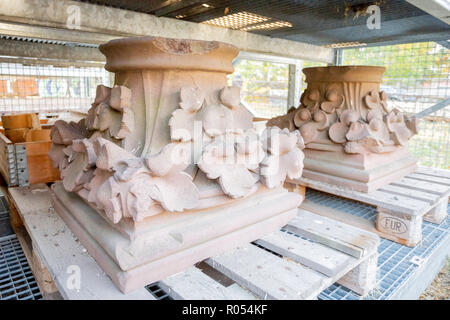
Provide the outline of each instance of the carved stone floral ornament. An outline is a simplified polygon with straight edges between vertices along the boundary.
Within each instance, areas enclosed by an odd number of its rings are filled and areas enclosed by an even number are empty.
[[[115,73],[115,85],[111,88],[102,85],[98,86],[96,96],[86,118],[77,123],[56,121],[51,133],[53,143],[49,156],[61,172],[62,182],[53,186],[55,208],[121,290],[126,291],[159,280],[196,262],[243,242],[251,241],[286,224],[294,215],[303,197],[283,190],[282,185],[286,178],[294,179],[302,175],[304,142],[299,132],[269,128],[260,137],[253,129],[252,116],[240,102],[240,89],[226,84],[226,74],[233,71],[231,62],[238,52],[234,47],[223,43],[155,38],[131,38],[114,40],[100,46],[107,59],[106,69]]]
[[[389,111],[387,105],[387,96],[385,92],[376,90],[364,90],[364,86],[357,82],[344,82],[340,83],[332,82],[313,84],[303,92],[300,107],[291,110],[287,115],[274,118],[267,122],[269,126],[274,125],[282,128],[297,129],[301,132],[306,144],[316,142],[321,139],[328,138],[335,143],[342,144],[346,153],[380,153],[393,151],[396,145],[404,145],[415,133],[407,127],[406,121],[416,121],[410,118],[405,121],[402,113],[396,109]],[[314,72],[316,68],[306,68],[307,73]],[[382,68],[370,70],[379,73]],[[323,131],[329,136],[318,134]]]
[[[274,118],[268,121],[267,125],[289,130],[299,130],[305,142],[305,167],[304,176],[365,192],[376,188],[412,171],[415,165],[415,160],[408,156],[404,147],[412,136],[418,132],[418,119],[402,114],[398,109],[389,110],[387,103],[387,94],[380,90],[381,75],[386,68],[367,66],[345,66],[341,67],[317,67],[303,69],[308,85],[301,97],[301,105],[297,108],[291,108],[286,115]],[[380,170],[380,166],[386,167]]]
[[[197,87],[181,87],[179,109],[173,111],[168,123],[170,127],[172,141],[166,145],[156,154],[148,154],[140,158],[121,147],[121,142],[133,129],[133,111],[129,109],[131,96],[129,89],[123,86],[108,87],[100,85],[97,90],[97,95],[86,119],[76,123],[56,122],[51,134],[53,143],[50,156],[56,166],[60,169],[66,191],[76,192],[96,209],[103,210],[112,223],[118,223],[123,217],[138,221],[166,210],[179,212],[194,208],[199,204],[200,194],[192,180],[192,176],[184,171],[191,163],[195,124],[200,125],[200,135],[203,145],[198,159],[192,159],[207,178],[218,182],[224,193],[232,198],[243,198],[254,191],[258,181],[269,188],[282,186],[288,172],[290,178],[300,177],[303,165],[303,140],[297,130],[292,133],[287,131],[269,130],[263,134],[264,139],[280,140],[280,150],[265,148],[252,127],[252,116],[239,102],[240,90],[236,87],[225,87],[220,90],[218,102],[211,105],[205,102],[205,94]],[[277,164],[276,172],[260,170],[260,166],[265,167],[275,166],[275,157],[285,157],[288,150],[290,158]]]

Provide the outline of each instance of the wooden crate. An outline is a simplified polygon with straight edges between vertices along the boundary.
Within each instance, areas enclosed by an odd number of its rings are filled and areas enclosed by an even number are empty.
[[[48,154],[51,145],[51,141],[40,141],[17,143],[11,142],[0,130],[0,172],[4,180],[9,187],[18,186],[26,186],[39,183],[44,183],[53,182],[60,179],[60,174],[58,169],[54,168]]]
[[[212,257],[198,264],[165,279],[158,283],[172,298],[177,299],[315,299],[319,293],[336,281],[363,296],[376,285],[377,250],[380,238],[372,233],[299,209],[298,215],[283,229],[268,235],[252,243],[240,246],[226,253]],[[28,187],[8,188],[9,200],[16,209],[25,227],[34,248],[39,253],[46,268],[63,298],[68,299],[156,299],[144,288],[125,294],[121,293],[88,253],[51,206],[50,190],[44,183]],[[69,285],[74,266],[78,266],[81,274],[79,291]]]
[[[377,207],[377,220],[374,226],[370,226],[360,218],[328,208],[319,204],[314,204],[307,200],[302,203],[301,208],[312,211],[323,216],[348,223],[361,228],[375,232],[381,237],[409,246],[416,246],[422,240],[422,220],[438,224],[445,220],[447,216],[447,208],[450,192],[450,171],[423,167],[419,167],[416,171],[388,185],[384,186],[373,192],[365,193],[342,188],[329,184],[302,177],[289,183],[314,189],[342,197],[365,203]]]

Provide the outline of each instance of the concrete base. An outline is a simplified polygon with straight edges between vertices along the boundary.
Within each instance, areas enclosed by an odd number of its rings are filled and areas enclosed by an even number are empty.
[[[407,147],[400,147],[397,151],[381,154],[348,154],[338,151],[327,151],[308,149],[303,150],[305,154],[303,177],[339,186],[340,187],[362,192],[370,192],[401,178],[410,173],[414,172],[417,160],[408,154]]]
[[[148,230],[131,239],[111,226],[105,219],[76,195],[65,191],[61,183],[55,183],[52,187],[52,202],[55,209],[95,260],[121,291],[125,293],[163,279],[185,269],[206,258],[217,255],[234,247],[257,239],[280,228],[296,215],[298,206],[303,199],[300,195],[288,192],[282,188],[271,190],[263,188],[249,198],[231,201],[229,204],[213,208],[176,214],[164,213],[144,220]],[[152,218],[155,223],[151,223]]]

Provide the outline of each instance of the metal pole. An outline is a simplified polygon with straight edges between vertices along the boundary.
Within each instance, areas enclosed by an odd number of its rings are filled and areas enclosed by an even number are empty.
[[[442,109],[450,104],[450,98],[448,98],[430,107],[415,115],[415,117],[420,119],[441,109]]]

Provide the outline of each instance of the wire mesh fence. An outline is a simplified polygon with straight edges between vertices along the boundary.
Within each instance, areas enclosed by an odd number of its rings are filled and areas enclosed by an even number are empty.
[[[87,112],[95,96],[95,89],[98,84],[111,85],[113,76],[101,66],[92,67],[66,66],[56,66],[43,64],[16,62],[10,57],[0,57],[0,114],[6,114],[22,112],[39,112],[41,117],[57,115],[68,117],[71,111]],[[450,57],[449,50],[443,45],[433,42],[425,42],[379,47],[370,47],[342,50],[342,65],[381,65],[387,68],[383,78],[382,90],[388,93],[390,106],[411,114],[415,114],[424,110],[449,96]],[[242,102],[256,117],[269,118],[283,114],[288,110],[289,68],[288,63],[279,63],[242,59],[238,59],[234,61],[235,71],[229,78],[229,83],[241,87]],[[422,165],[450,169],[450,106],[422,118],[420,133],[409,142],[410,151],[417,157]],[[317,62],[302,61],[302,67],[321,66],[326,64]],[[304,75],[300,91],[305,89]]]
[[[245,59],[236,59],[233,64],[235,69],[234,73],[229,76],[229,84],[237,86],[241,88],[241,99],[243,103],[256,117],[265,118],[270,118],[284,114],[288,111],[289,79],[289,64],[285,63],[278,63]],[[301,61],[302,67],[325,66],[326,63],[307,61]],[[303,74],[302,73],[301,91],[307,88]],[[296,101],[296,108],[300,101]]]
[[[103,67],[77,67],[75,66],[61,67],[50,65],[26,65],[22,63],[16,63],[9,61],[0,63],[0,114],[5,114],[31,112],[38,112],[41,117],[53,114],[66,115],[71,111],[87,112],[95,96],[96,88],[98,84],[110,85],[111,81],[110,74]]]
[[[410,114],[416,114],[449,97],[450,93],[450,53],[447,48],[435,42],[422,42],[387,46],[350,49],[342,49],[342,65],[377,65],[386,67],[381,87],[388,95],[390,108],[395,108]],[[446,107],[423,118],[420,125],[420,132],[409,143],[409,149],[419,160],[422,165],[446,169],[450,169],[450,107]]]
[[[283,114],[287,111],[289,80],[289,65],[284,63],[277,63],[244,59],[236,59],[233,64],[235,69],[234,73],[228,77],[230,85],[234,85],[241,88],[241,101],[256,117],[269,118]]]

